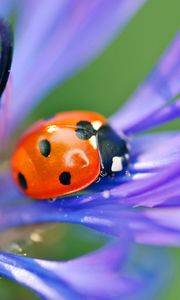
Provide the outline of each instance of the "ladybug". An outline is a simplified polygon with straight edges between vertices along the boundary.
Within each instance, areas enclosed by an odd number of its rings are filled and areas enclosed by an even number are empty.
[[[129,154],[127,142],[125,137],[116,133],[107,122],[105,118],[96,112],[80,111],[72,111],[68,112],[60,113],[49,119],[39,121],[24,133],[19,142],[12,156],[11,161],[12,175],[14,180],[23,192],[28,196],[39,199],[55,198],[82,190],[103,176],[111,175],[117,172],[123,173],[128,168]]]

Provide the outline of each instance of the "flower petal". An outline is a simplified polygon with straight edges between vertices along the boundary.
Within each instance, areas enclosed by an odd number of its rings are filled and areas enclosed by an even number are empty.
[[[178,130],[177,132],[161,133],[150,134],[142,135],[132,139],[131,144],[131,152],[132,162],[130,168],[130,172],[134,174],[134,173],[139,172],[150,172],[157,171],[158,168],[164,167],[169,165],[175,161],[177,161],[180,154],[180,133]]]
[[[141,243],[152,243],[158,244],[158,236],[163,236],[163,244],[169,245],[170,244],[179,245],[180,243],[179,225],[175,226],[172,228],[173,214],[166,221],[166,225],[162,224],[160,219],[158,219],[158,208],[149,209],[131,208],[125,208],[125,206],[118,203],[117,198],[110,197],[108,205],[102,202],[91,205],[81,205],[75,209],[63,208],[59,200],[55,204],[47,204],[47,202],[41,202],[8,207],[5,209],[1,209],[1,230],[11,227],[20,226],[27,224],[31,224],[53,222],[65,222],[83,225],[108,234],[120,237],[125,234],[131,234],[136,242],[140,242],[141,237],[145,236],[144,242],[141,239]],[[168,215],[168,209],[173,210],[175,220],[179,217],[178,208],[162,208],[161,210],[162,214]],[[156,219],[151,218],[147,212],[152,213],[153,216],[153,210],[156,217]],[[161,245],[161,240],[159,240],[159,245]]]
[[[164,207],[162,208],[145,209],[140,212],[139,217],[139,222],[133,224],[133,226],[138,226],[135,234],[136,236],[135,238],[138,243],[159,245],[180,246],[180,211],[179,207]],[[149,218],[149,226],[146,225],[146,222],[143,222],[143,220]],[[154,223],[156,225],[154,228]],[[141,222],[140,220],[142,220],[142,224]]]
[[[150,74],[145,81],[137,90],[132,96],[127,104],[111,118],[111,122],[114,127],[123,129],[127,133],[133,133],[149,128],[156,126],[167,120],[168,121],[180,115],[179,108],[179,101],[175,102],[175,105],[171,100],[175,97],[180,93],[180,85],[179,81],[180,73],[180,33],[178,33],[170,46],[165,53],[161,58],[158,63]],[[165,120],[161,117],[165,114]],[[119,124],[118,120],[121,120],[121,124]]]
[[[180,118],[180,103],[179,98],[178,100],[174,102],[170,105],[165,106],[158,110],[146,119],[146,120],[147,121],[143,120],[133,127],[133,132],[137,132],[151,129],[158,126],[163,125],[163,124],[174,120]]]
[[[52,300],[69,299],[88,299],[92,298],[99,299],[117,299],[117,297],[123,296],[123,298],[132,294],[140,292],[154,283],[153,275],[157,275],[151,267],[143,272],[138,274],[138,271],[134,274],[129,273],[123,274],[123,268],[126,261],[125,257],[126,257],[125,249],[127,249],[126,243],[107,247],[106,247],[93,253],[77,259],[66,262],[48,261],[39,259],[35,259],[2,252],[0,254],[0,274],[9,278],[31,289],[37,294],[44,299]],[[119,274],[119,262],[120,260],[122,265],[121,267],[122,271]]]
[[[73,0],[63,1],[53,0],[49,5],[46,0],[36,1],[29,1],[19,1],[20,5],[20,11],[19,22],[17,26],[16,46],[13,64],[12,74],[14,85],[13,92],[12,115],[11,129],[18,125],[26,115],[49,90],[56,84],[71,75],[101,51],[108,41],[114,37],[117,32],[121,30],[132,16],[146,0],[118,0],[120,1],[113,0],[71,1]]]
[[[8,17],[11,10],[13,6],[14,2],[14,0],[0,0],[0,16],[6,18]]]

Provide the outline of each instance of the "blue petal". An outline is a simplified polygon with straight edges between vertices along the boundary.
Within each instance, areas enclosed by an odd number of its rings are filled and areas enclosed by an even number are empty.
[[[137,268],[133,271],[124,271],[124,267],[126,263],[127,255],[126,255],[128,248],[126,243],[122,243],[122,244],[106,247],[91,254],[66,262],[49,261],[24,257],[2,252],[0,254],[0,274],[13,280],[31,289],[42,298],[50,300],[71,299],[116,299],[120,297],[124,299],[128,296],[136,294],[137,296],[148,288],[152,287],[159,274],[154,264],[154,258],[151,254],[148,259],[151,259],[151,266],[146,267],[147,263],[145,261],[143,271],[138,272]],[[119,271],[119,265],[120,267],[120,274]],[[158,267],[160,264],[158,261]]]
[[[180,132],[179,131],[175,132],[150,134],[142,135],[132,139],[131,144],[131,152],[132,162],[130,168],[130,172],[134,173],[147,172],[153,172],[162,167],[169,166],[175,161],[177,161],[180,154]]]
[[[29,1],[19,1],[19,17],[17,26],[16,43],[12,72],[13,82],[13,98],[11,110],[12,116],[11,129],[14,129],[45,94],[56,84],[64,80],[86,64],[96,55],[101,52],[107,43],[114,37],[117,32],[121,31],[132,16],[146,0],[122,0],[118,1],[114,0],[71,1],[63,1],[53,0],[49,5],[47,1],[43,0],[37,2],[28,0]],[[23,85],[27,88],[22,89]]]
[[[9,16],[10,12],[12,9],[14,2],[14,0],[1,0],[0,3],[0,16],[6,18]]]
[[[127,133],[134,133],[157,126],[166,121],[177,118],[180,116],[179,100],[175,101],[170,101],[180,93],[180,84],[179,80],[180,74],[180,33],[178,33],[170,46],[166,51],[150,74],[145,81],[137,90],[132,96],[129,101],[125,104],[124,108],[119,111],[111,118],[111,122],[114,127],[123,129]],[[121,120],[121,124],[118,123],[118,120]]]
[[[133,125],[133,128],[129,130],[131,131],[132,129],[134,133],[137,132],[152,129],[152,128],[160,126],[166,123],[177,119],[180,118],[180,101],[179,99],[175,101],[172,101],[172,104],[168,104],[163,106],[158,110],[149,115],[149,116],[146,120],[144,119],[139,122],[135,125]]]

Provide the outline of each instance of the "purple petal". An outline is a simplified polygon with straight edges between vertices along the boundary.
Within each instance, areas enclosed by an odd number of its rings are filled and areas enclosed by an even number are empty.
[[[178,100],[169,105],[168,104],[163,106],[149,114],[148,117],[146,116],[141,120],[136,123],[138,124],[134,124],[132,128],[130,129],[125,130],[126,133],[136,133],[154,128],[163,124],[174,120],[179,118],[180,116],[180,101]]]
[[[133,275],[131,274],[123,274],[123,270],[119,274],[119,262],[121,262],[122,267],[125,263],[126,251],[127,247],[125,243],[123,244],[104,248],[86,256],[66,262],[49,261],[24,257],[6,253],[0,253],[0,274],[9,278],[31,289],[37,294],[44,299],[59,299],[86,299],[92,298],[97,299],[116,299],[121,296],[125,297],[132,294],[139,292],[140,288],[145,289],[145,283],[148,287],[154,281],[152,276],[150,280],[150,273],[155,274],[152,266],[146,275],[146,273]]]
[[[117,199],[111,197],[107,203],[101,201],[94,203],[82,205],[76,208],[64,207],[61,201],[57,201],[52,204],[45,202],[40,202],[8,207],[6,209],[1,209],[1,229],[27,224],[45,222],[64,222],[81,224],[102,232],[119,237],[123,236],[126,234],[133,238],[136,242],[141,243],[164,245],[180,245],[180,230],[179,217],[180,213],[179,208],[168,208],[170,207],[148,209],[138,208],[125,208],[125,206],[118,203]]]
[[[18,125],[26,115],[49,90],[56,84],[62,81],[71,75],[100,52],[110,39],[114,37],[116,33],[122,29],[132,16],[146,0],[139,0],[133,1],[127,0],[115,1],[102,0],[84,1],[62,1],[54,0],[49,4],[43,0],[37,2],[28,0],[30,1],[19,1],[20,5],[20,14],[17,26],[16,45],[12,72],[13,82],[13,92],[12,115],[11,129]],[[27,87],[22,89],[23,86]]]
[[[11,175],[8,173],[0,173],[0,207],[5,204],[17,201],[17,199],[21,199],[22,201],[22,197],[12,181]]]
[[[166,207],[160,208],[146,209],[142,210],[139,217],[139,222],[141,218],[143,221],[132,225],[134,225],[140,228],[136,232],[136,242],[140,243],[161,245],[178,246],[180,245],[180,209],[177,207],[168,208],[170,207]],[[150,227],[146,225],[143,220],[148,218]],[[156,227],[153,225],[156,224]],[[151,233],[154,232],[154,234]]]
[[[9,113],[10,109],[10,105],[11,95],[10,97],[11,91],[11,81],[9,77],[6,88],[2,97],[1,105],[0,110],[0,141],[3,141],[0,151],[2,153],[5,149],[7,145],[8,136],[7,125],[8,123],[9,125],[10,117]]]
[[[145,81],[137,90],[132,96],[127,104],[111,118],[111,122],[114,127],[123,129],[127,133],[133,133],[158,125],[162,122],[168,121],[177,117],[179,117],[179,100],[173,104],[170,100],[175,97],[180,93],[180,85],[179,81],[180,73],[180,33],[178,33],[176,37],[170,46],[166,51],[157,64],[151,73]],[[121,124],[119,124],[118,120],[121,120]]]
[[[14,2],[14,0],[0,0],[0,16],[6,18],[8,17],[13,6]]]
[[[178,157],[180,157],[180,133],[178,130],[177,132],[165,133],[148,134],[139,136],[131,140],[131,149],[132,162],[130,168],[130,172],[134,173],[139,172],[150,172],[157,171],[159,168],[167,166],[172,163],[176,160],[178,161]]]

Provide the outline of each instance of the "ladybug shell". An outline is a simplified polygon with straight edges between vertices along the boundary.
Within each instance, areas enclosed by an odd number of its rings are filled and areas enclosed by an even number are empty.
[[[100,173],[100,162],[95,135],[95,129],[98,129],[101,125],[106,123],[106,120],[100,115],[94,112],[75,111],[71,112],[60,113],[48,120],[43,120],[38,122],[25,133],[20,140],[12,156],[11,165],[13,178],[17,184],[25,194],[31,197],[41,199],[48,198],[52,198],[72,193],[81,190],[89,185],[97,179]]]

